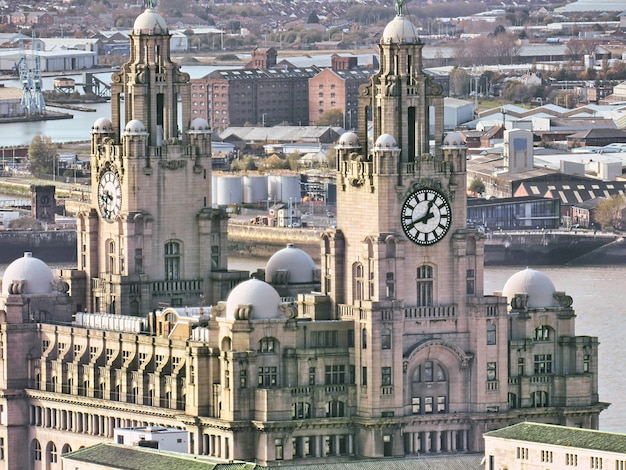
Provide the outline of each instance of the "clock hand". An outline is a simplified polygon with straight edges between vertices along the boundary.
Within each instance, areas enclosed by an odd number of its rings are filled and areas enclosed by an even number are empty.
[[[433,205],[433,201],[428,201],[428,204],[427,209],[425,214],[413,222],[413,226],[418,223],[424,223],[428,221],[430,219],[434,217],[434,215],[431,211]]]

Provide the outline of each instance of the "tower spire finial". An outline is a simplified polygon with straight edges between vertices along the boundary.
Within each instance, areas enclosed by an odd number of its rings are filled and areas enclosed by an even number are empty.
[[[403,8],[406,2],[406,0],[395,0],[395,5],[396,15],[399,16],[404,16]]]
[[[144,0],[144,4],[147,9],[151,9],[153,10],[156,8],[157,4],[157,0]]]

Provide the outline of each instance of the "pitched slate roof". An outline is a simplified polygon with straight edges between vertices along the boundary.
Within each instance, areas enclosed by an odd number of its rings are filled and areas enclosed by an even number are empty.
[[[63,455],[62,458],[71,462],[82,462],[105,467],[110,469],[139,470],[268,470],[276,469],[287,470],[379,470],[383,468],[387,470],[479,470],[484,467],[480,464],[484,454],[471,454],[449,455],[394,459],[395,458],[359,460],[346,462],[317,463],[313,465],[292,465],[286,462],[278,467],[266,467],[246,462],[233,462],[219,461],[190,454],[158,451],[153,449],[127,446],[110,443],[101,443],[88,448],[82,449]]]
[[[190,454],[164,452],[146,448],[127,446],[109,443],[102,443],[63,455],[62,459],[71,461],[88,463],[96,465],[102,465],[112,469],[137,470],[234,470],[261,470],[265,468],[252,463],[238,462],[231,463],[227,462],[220,463],[202,459],[201,457]]]
[[[585,201],[599,197],[603,197],[607,198],[614,195],[626,193],[626,182],[620,181],[611,181],[609,182],[597,180],[592,182],[578,181],[580,182],[522,182],[515,192],[514,197],[526,196],[529,195],[541,197],[557,198],[560,199],[562,204],[569,205],[573,204],[577,205]]]
[[[626,434],[621,434],[569,427],[527,422],[523,422],[497,430],[485,433],[484,437],[491,437],[570,447],[575,448],[621,453],[626,453]]]

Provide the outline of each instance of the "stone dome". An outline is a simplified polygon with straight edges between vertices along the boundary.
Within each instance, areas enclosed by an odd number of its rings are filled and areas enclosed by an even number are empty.
[[[92,127],[92,133],[109,133],[113,132],[113,126],[111,121],[108,118],[102,117],[95,121]]]
[[[505,284],[502,293],[507,299],[509,304],[516,294],[526,294],[528,298],[526,306],[529,308],[542,308],[555,307],[559,305],[557,301],[554,297],[556,290],[554,285],[550,278],[542,272],[527,268],[516,273],[509,278]]]
[[[124,132],[128,134],[134,134],[145,133],[146,129],[144,125],[140,120],[134,119],[132,120],[131,120],[126,124]]]
[[[443,144],[445,146],[464,146],[465,144],[463,138],[459,133],[455,132],[450,132],[444,137]]]
[[[381,134],[377,139],[375,143],[375,149],[397,149],[397,143],[395,139],[392,135],[388,134]]]
[[[167,34],[168,31],[165,19],[150,7],[136,18],[133,28],[133,34],[137,35],[140,34]]]
[[[420,41],[416,28],[405,16],[396,16],[385,28],[380,42],[384,44],[395,43],[401,44],[406,43],[419,43]]]
[[[285,248],[280,250],[273,255],[268,261],[265,272],[268,282],[274,282],[276,273],[280,271],[286,271],[289,273],[288,284],[309,283],[314,282],[314,272],[316,268],[312,258],[304,251],[290,244]]]
[[[255,279],[250,279],[239,284],[229,293],[226,303],[226,318],[231,320],[238,319],[237,314],[237,310],[240,305],[252,305],[249,319],[253,320],[266,319],[271,319],[279,317],[279,313],[278,309],[281,299],[278,293],[272,286],[265,282]]]
[[[351,148],[356,148],[359,146],[358,141],[358,137],[355,133],[351,132],[344,132],[340,137],[338,143],[338,147]]]
[[[201,118],[196,118],[192,120],[189,128],[189,132],[196,133],[203,133],[210,132],[211,130],[209,124],[205,119]]]
[[[10,286],[15,283],[23,283],[19,292],[12,293],[31,294],[48,294],[52,292],[53,288],[52,283],[53,279],[53,275],[52,271],[48,265],[39,259],[32,256],[32,253],[26,252],[22,258],[18,258],[9,265],[4,272],[2,284],[2,291],[3,295],[9,295]]]

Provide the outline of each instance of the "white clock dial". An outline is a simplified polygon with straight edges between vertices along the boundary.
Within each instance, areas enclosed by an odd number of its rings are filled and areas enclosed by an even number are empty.
[[[451,211],[449,203],[441,193],[432,189],[425,188],[420,189],[413,193],[407,198],[402,207],[401,218],[401,223],[406,236],[415,243],[421,245],[431,245],[441,240],[447,233],[449,229],[451,221]]]
[[[113,221],[120,212],[121,208],[122,200],[121,184],[117,175],[114,171],[108,170],[102,173],[99,180],[97,192],[98,204],[102,218],[108,221]]]

